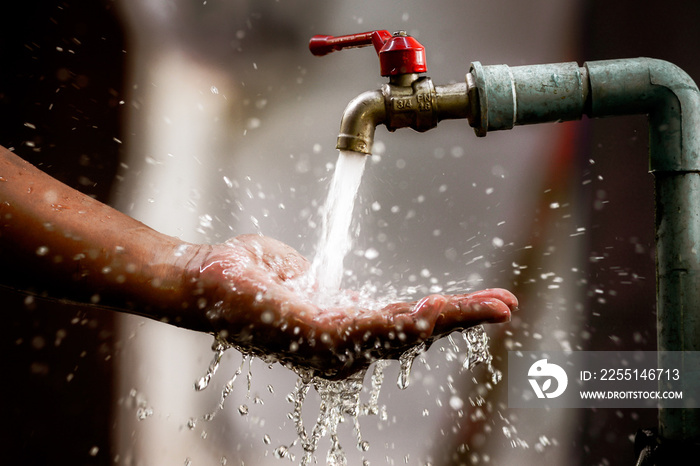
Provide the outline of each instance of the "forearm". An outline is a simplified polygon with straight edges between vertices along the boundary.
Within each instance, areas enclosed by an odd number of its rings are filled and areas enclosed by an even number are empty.
[[[0,146],[0,274],[4,284],[54,296],[120,309],[158,319],[176,320],[190,317],[195,306],[186,295],[185,277],[188,263],[199,253],[200,247],[160,233],[130,217],[75,190],[50,177]]]

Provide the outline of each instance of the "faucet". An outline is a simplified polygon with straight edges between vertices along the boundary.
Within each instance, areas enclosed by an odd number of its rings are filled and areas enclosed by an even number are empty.
[[[578,120],[584,115],[591,118],[638,114],[649,115],[649,166],[655,182],[657,318],[657,351],[700,351],[700,91],[692,79],[682,70],[669,62],[648,58],[623,59],[585,62],[582,67],[574,62],[510,67],[506,65],[483,66],[480,62],[473,62],[463,81],[446,85],[434,85],[430,78],[419,75],[427,71],[424,46],[404,32],[373,31],[349,36],[314,36],[310,42],[310,51],[317,56],[344,49],[373,45],[379,56],[381,74],[390,80],[378,90],[363,93],[350,102],[343,115],[336,148],[370,155],[376,126],[383,123],[390,132],[406,126],[421,132],[431,129],[444,119],[466,119],[478,137],[485,137],[488,132],[511,129],[515,126],[551,122]],[[700,409],[659,409],[658,430],[659,438],[674,441],[698,441],[700,437]],[[698,368],[683,367],[684,374],[698,373]],[[664,368],[664,360],[660,357],[659,366]]]
[[[424,47],[415,39],[402,30],[391,35],[388,31],[374,31],[365,33],[336,37],[324,35],[313,36],[308,47],[314,55],[321,56],[337,50],[373,45],[379,57],[381,75],[389,78],[389,82],[377,90],[364,92],[351,101],[343,114],[337,146],[338,150],[345,150],[370,155],[376,126],[384,124],[389,131],[407,127],[422,132],[434,128],[440,120],[470,118],[471,109],[468,89],[476,90],[473,84],[469,89],[465,83],[434,85],[431,78],[419,75],[427,71]]]

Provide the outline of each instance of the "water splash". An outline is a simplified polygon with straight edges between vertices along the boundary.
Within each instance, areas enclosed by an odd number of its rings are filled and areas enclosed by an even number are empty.
[[[294,447],[302,446],[301,464],[305,466],[317,463],[316,454],[322,439],[327,438],[330,445],[326,454],[326,461],[328,465],[342,466],[347,464],[347,455],[340,442],[338,434],[339,425],[349,420],[355,436],[357,450],[363,453],[371,448],[370,442],[362,437],[360,419],[364,416],[379,416],[380,421],[386,421],[388,417],[385,406],[379,404],[379,398],[384,380],[384,370],[391,363],[387,359],[374,362],[367,402],[360,401],[366,370],[342,380],[332,381],[318,377],[311,370],[295,368],[298,378],[293,392],[286,398],[294,406],[289,416],[295,425],[296,437],[291,443],[277,446],[272,452],[275,457],[295,461]],[[492,366],[492,356],[489,351],[489,338],[483,326],[476,326],[461,332],[467,349],[462,350],[451,335],[447,340],[456,354],[465,354],[461,370],[471,370],[483,362],[491,375],[491,383],[496,384],[500,379],[500,372]],[[240,364],[222,390],[220,401],[216,409],[201,418],[208,422],[224,409],[226,399],[234,389],[235,382],[248,364],[247,379],[247,395],[250,399],[252,380],[252,356],[244,354]],[[406,389],[409,385],[411,370],[415,359],[426,351],[428,345],[421,343],[407,350],[399,359],[400,368],[397,384],[400,389]],[[217,339],[212,346],[214,356],[205,375],[194,385],[198,391],[206,387],[219,367],[224,351],[234,347]],[[312,387],[320,396],[319,412],[312,429],[308,431],[302,418],[303,408]],[[523,441],[516,437],[514,428],[508,425],[511,442],[523,448]],[[250,410],[249,405],[239,405],[238,413],[247,416]],[[186,425],[190,431],[196,427],[197,419],[191,418]],[[265,437],[264,442],[268,446],[272,439]],[[275,390],[268,385],[267,390],[271,393]],[[363,465],[368,461],[363,459]]]
[[[295,460],[295,456],[292,451],[295,446],[300,445],[303,451],[301,462],[303,466],[317,463],[315,455],[321,440],[328,436],[330,444],[326,457],[327,464],[338,466],[347,464],[347,458],[338,436],[338,426],[350,416],[356,439],[357,449],[362,452],[368,451],[371,443],[362,437],[359,420],[361,416],[382,414],[381,419],[386,420],[385,407],[379,407],[378,400],[384,377],[383,372],[389,361],[380,361],[375,364],[371,379],[371,386],[368,402],[360,403],[360,394],[363,388],[365,372],[358,373],[344,380],[332,381],[316,377],[309,371],[297,370],[299,377],[292,393],[287,396],[287,400],[294,405],[289,417],[294,421],[297,437],[291,444],[278,446],[272,453],[277,458]],[[309,391],[313,387],[321,397],[317,419],[310,433],[306,429],[302,415],[303,407]],[[271,444],[271,439],[266,435],[263,440],[266,445]],[[368,464],[365,459],[362,464]]]
[[[397,382],[398,389],[405,390],[409,385],[410,373],[415,359],[426,350],[426,343],[421,343],[406,351],[399,357],[400,367],[399,376]]]
[[[201,391],[207,388],[210,381],[217,371],[219,367],[223,354],[228,347],[228,345],[218,338],[216,338],[212,345],[212,349],[215,354],[209,366],[205,375],[195,382],[195,390]]]
[[[375,415],[379,413],[380,409],[378,402],[380,392],[383,384],[384,376],[384,368],[389,365],[389,361],[385,360],[380,360],[375,363],[375,367],[371,379],[371,388],[368,403],[362,405],[361,415]]]
[[[330,465],[347,465],[347,458],[338,438],[338,426],[348,415],[352,420],[359,449],[366,452],[369,448],[369,443],[362,439],[358,419],[363,411],[368,412],[373,410],[363,410],[360,401],[360,393],[362,389],[365,372],[363,371],[343,380],[337,381],[331,381],[316,377],[310,383],[304,382],[301,378],[295,389],[293,418],[304,453],[301,465],[308,465],[315,462],[315,455],[319,442],[323,437],[328,436],[331,444],[326,456],[326,462]],[[305,429],[302,418],[302,406],[311,383],[321,397],[318,417],[310,435]]]
[[[247,396],[250,397],[250,391],[252,375],[251,368],[252,360],[252,356],[244,354],[241,361],[240,365],[226,384],[222,390],[219,403],[214,411],[206,414],[202,417],[206,421],[210,421],[214,419],[217,413],[224,409],[226,400],[233,390],[235,382],[238,377],[243,371],[246,361],[248,364],[248,373],[247,377],[248,383],[248,389]],[[204,390],[208,385],[211,379],[218,369],[224,352],[230,347],[217,338],[211,348],[216,353],[207,370],[206,375],[199,379],[195,384],[195,389],[198,391]],[[245,416],[248,412],[248,407],[242,404],[239,408],[239,413]],[[188,421],[188,427],[190,430],[194,429],[196,422],[195,418]]]
[[[483,326],[479,325],[465,330],[462,333],[464,340],[467,344],[466,355],[463,365],[463,370],[472,370],[477,364],[486,363],[490,373],[494,371],[492,364],[492,356],[489,351],[489,338]]]
[[[480,325],[464,330],[462,333],[464,339],[467,344],[467,353],[463,365],[462,370],[472,370],[476,365],[485,363],[487,370],[491,376],[491,384],[496,385],[502,380],[503,376],[502,372],[493,366],[493,357],[489,350],[489,338],[484,326]]]
[[[129,395],[128,402],[132,407],[136,409],[136,416],[139,421],[142,421],[154,415],[154,409],[150,407],[146,399],[145,395],[139,392],[135,389],[131,389]]]

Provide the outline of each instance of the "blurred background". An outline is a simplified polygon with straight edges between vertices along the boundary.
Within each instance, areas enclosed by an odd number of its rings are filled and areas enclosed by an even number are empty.
[[[520,65],[647,56],[671,61],[699,80],[700,4],[692,0],[670,0],[664,3],[536,0],[529,2],[450,0],[436,2],[253,0],[77,0],[51,1],[29,0],[0,6],[0,143],[56,178],[164,232],[190,241],[218,242],[242,233],[259,232],[285,241],[308,256],[313,256],[322,206],[336,159],[335,141],[343,108],[354,96],[383,84],[374,49],[348,50],[317,59],[306,45],[313,34],[341,35],[378,29],[406,30],[426,47],[429,76],[438,84],[462,81],[470,63]],[[379,286],[412,286],[416,297],[435,291],[456,292],[492,287],[506,287],[518,295],[522,307],[511,323],[489,329],[496,367],[504,371],[508,349],[655,350],[653,179],[647,172],[647,133],[645,116],[521,127],[476,138],[466,121],[446,121],[428,133],[376,131],[375,154],[367,164],[355,212],[356,245],[347,262],[349,287],[369,281]],[[195,393],[192,383],[204,374],[212,356],[211,337],[139,318],[31,297],[0,288],[2,363],[8,387],[2,411],[3,458],[13,464],[155,465],[286,464],[288,459],[274,459],[274,449],[296,440],[287,397],[297,379],[290,371],[255,360],[250,366],[251,386],[241,375],[226,406],[211,423],[200,418],[216,409],[222,387],[241,364],[241,354],[228,350],[210,389]],[[379,401],[388,417],[362,417],[360,425],[371,446],[367,453],[356,450],[350,423],[344,424],[342,441],[351,464],[500,464],[634,465],[632,440],[637,429],[656,425],[655,410],[561,410],[557,412],[507,409],[505,381],[486,391],[489,377],[483,367],[465,373],[447,341],[438,343],[414,365],[409,389],[396,389],[397,362],[390,365]],[[304,415],[307,426],[315,420],[319,397],[309,394]],[[317,457],[322,464],[329,443],[322,441]]]

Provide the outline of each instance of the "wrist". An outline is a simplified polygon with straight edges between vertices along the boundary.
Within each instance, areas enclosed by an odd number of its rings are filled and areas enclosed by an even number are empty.
[[[212,245],[178,242],[164,247],[159,253],[148,273],[152,277],[151,286],[156,290],[158,311],[160,315],[160,319],[174,325],[200,331],[212,331],[211,325],[206,318],[206,292],[200,280],[202,268],[213,249]]]

